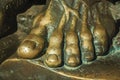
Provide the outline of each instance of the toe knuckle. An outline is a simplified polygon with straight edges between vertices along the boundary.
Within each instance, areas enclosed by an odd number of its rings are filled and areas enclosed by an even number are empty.
[[[102,35],[106,34],[106,30],[102,28],[98,29],[94,32],[101,35]]]
[[[92,39],[92,37],[91,33],[84,32],[80,34],[81,39],[89,39],[87,40]]]

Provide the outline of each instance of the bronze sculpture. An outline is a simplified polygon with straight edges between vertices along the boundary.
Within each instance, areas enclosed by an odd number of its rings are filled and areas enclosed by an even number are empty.
[[[109,39],[110,41],[115,32],[115,24],[110,12],[109,11],[107,7],[108,3],[106,1],[95,3],[90,4],[90,1],[75,0],[71,1],[59,0],[53,1],[55,0],[51,0],[49,3],[48,7],[45,12],[40,13],[40,15],[35,19],[33,24],[33,28],[30,33],[26,38],[21,44],[17,51],[17,52],[20,57],[27,58],[33,58],[37,56],[44,49],[45,43],[49,42],[48,43],[48,47],[45,53],[45,64],[46,64],[50,67],[58,67],[62,65],[62,61],[67,66],[71,67],[75,67],[80,66],[81,62],[85,63],[91,61],[95,58],[95,54],[96,56],[103,55],[108,49],[109,40],[108,42]],[[49,28],[54,30],[52,30],[49,34]],[[108,25],[111,29],[111,31],[108,30]],[[93,19],[93,21],[92,22],[89,18]],[[58,6],[56,7],[54,9],[54,6]],[[58,19],[55,18],[59,17],[58,18]],[[67,29],[66,31],[64,30]]]
[[[23,41],[19,47],[17,51],[18,55],[23,58],[35,58],[39,59],[42,54],[40,52],[42,52],[46,53],[42,58],[44,64],[50,67],[54,67],[56,68],[60,67],[64,65],[66,69],[70,69],[68,70],[79,68],[81,63],[86,64],[93,60],[98,56],[102,55],[108,50],[110,42],[115,33],[115,24],[111,14],[109,10],[108,9],[108,5],[109,5],[107,1],[100,1],[98,0],[91,2],[88,0],[84,1],[80,0],[69,0],[71,1],[63,0],[52,0],[48,1],[49,5],[46,7],[48,8],[43,8],[43,10],[35,19],[33,24],[33,28],[29,34]],[[37,56],[39,52],[41,54]]]

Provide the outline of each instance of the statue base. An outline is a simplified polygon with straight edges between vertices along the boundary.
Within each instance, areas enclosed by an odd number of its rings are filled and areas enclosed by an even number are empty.
[[[113,43],[110,50],[107,55],[99,57],[97,59],[90,63],[80,65],[79,69],[73,70],[68,70],[64,68],[66,67],[53,68],[49,68],[43,64],[43,62],[41,58],[35,59],[29,60],[31,59],[21,59],[16,56],[16,54],[13,55],[4,61],[0,66],[0,80],[119,80],[120,78],[120,45],[120,31],[114,39],[113,38]],[[18,35],[18,41],[19,39],[20,35],[19,37]],[[21,27],[20,29],[22,29]],[[28,30],[27,32],[29,32]]]

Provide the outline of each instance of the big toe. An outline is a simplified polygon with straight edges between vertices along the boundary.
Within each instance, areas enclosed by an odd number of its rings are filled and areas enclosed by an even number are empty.
[[[18,55],[19,56],[23,58],[32,58],[36,56],[37,55],[33,52],[34,48],[35,50],[36,44],[34,41],[26,40],[18,47],[17,53]]]

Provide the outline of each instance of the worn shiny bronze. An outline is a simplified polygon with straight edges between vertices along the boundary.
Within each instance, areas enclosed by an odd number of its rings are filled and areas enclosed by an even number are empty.
[[[45,52],[45,57],[44,61],[47,66],[52,67],[58,67],[65,64],[65,66],[72,67],[78,67],[81,63],[82,62],[83,64],[91,61],[95,59],[95,56],[100,56],[104,54],[108,49],[108,43],[109,45],[108,37],[110,37],[109,41],[110,39],[111,41],[112,32],[114,33],[115,24],[111,14],[109,11],[108,6],[108,2],[106,1],[102,1],[92,4],[88,3],[91,1],[75,0],[68,1],[62,0],[51,0],[48,5],[45,11],[46,12],[41,12],[35,19],[33,23],[33,28],[27,37],[23,40],[21,44],[18,48],[17,50],[18,56],[22,57],[23,58],[34,58],[39,54],[41,54],[41,52],[44,48],[45,47],[43,46],[48,47]],[[109,21],[111,21],[112,26],[110,27],[114,30],[111,30],[110,36],[106,28],[110,25],[103,25],[102,23],[105,19],[109,19]],[[49,32],[49,28],[53,28],[52,32]],[[48,46],[45,46],[45,42],[48,42]],[[53,7],[56,6],[58,7]],[[90,20],[93,19],[92,21]],[[65,30],[66,28],[66,31],[63,30]],[[51,36],[46,36],[49,35]],[[78,27],[77,25],[78,23]],[[63,64],[62,62],[63,60]]]
[[[119,73],[115,68],[119,69],[119,67],[113,67],[113,70],[111,71],[112,67],[112,62],[117,62],[115,61],[120,59],[120,58],[115,58],[117,59],[115,60],[108,59],[106,58],[111,58],[111,56],[116,57],[117,53],[118,50],[119,52],[119,48],[116,49],[117,43],[116,45],[115,40],[119,38],[119,33],[118,35],[113,42],[114,44],[111,43],[113,38],[116,34],[117,33],[115,21],[112,14],[110,10],[111,5],[113,5],[113,4],[106,0],[52,0],[47,0],[45,5],[38,6],[31,9],[22,14],[24,16],[19,15],[17,20],[18,22],[18,29],[15,33],[10,36],[3,38],[3,40],[12,37],[16,36],[16,38],[12,40],[17,42],[16,46],[17,46],[13,52],[14,54],[8,59],[1,64],[0,69],[0,76],[3,80],[8,78],[12,76],[8,70],[12,70],[14,75],[12,75],[15,76],[14,72],[18,72],[14,69],[10,67],[14,67],[17,69],[19,68],[23,68],[24,69],[30,66],[33,66],[33,71],[32,69],[30,73],[24,72],[27,74],[26,76],[22,76],[21,79],[27,79],[29,73],[30,74],[35,73],[36,76],[38,73],[36,68],[38,67],[38,71],[41,71],[40,75],[45,75],[45,77],[52,75],[52,80],[82,80],[82,79],[86,80],[95,79],[99,80],[105,79],[105,80],[110,78],[114,80],[118,79]],[[1,17],[4,14],[0,14],[0,20],[2,22],[3,22],[4,17],[5,16]],[[41,76],[40,76],[39,80],[50,80]],[[107,75],[109,70],[114,73],[114,75],[111,74]],[[26,0],[25,2],[21,3],[22,4],[32,3]],[[38,77],[34,77],[30,76],[31,79],[38,79]],[[105,67],[109,67],[109,68],[105,70],[106,72],[102,69],[100,68],[107,68]],[[14,66],[16,65],[20,66],[21,65],[25,67],[16,67]],[[5,48],[5,49],[0,50],[1,51],[7,50],[9,48]],[[6,73],[4,72],[5,70],[4,65],[7,69]],[[30,17],[25,17],[26,13]],[[45,74],[48,72],[53,72],[49,74]],[[11,76],[6,77],[5,74],[9,75]],[[20,73],[25,73],[23,72],[25,71],[20,71]],[[26,25],[27,30],[26,32],[25,27]],[[118,63],[115,65],[120,66]],[[34,16],[33,18],[29,18],[32,16]],[[67,78],[63,78],[64,75]],[[55,77],[55,75],[60,77]],[[16,77],[11,79],[16,79]],[[0,23],[1,26],[3,23]],[[21,5],[17,5],[15,6],[19,6]],[[26,22],[30,22],[28,23],[24,23]],[[1,28],[0,28],[2,31],[2,26]],[[112,44],[112,48],[110,47]],[[3,55],[3,53],[0,54],[1,55]],[[115,53],[115,55],[111,54]],[[113,72],[114,70],[117,72]],[[108,75],[109,77],[105,77]],[[97,73],[100,72],[100,74]],[[18,74],[15,75],[18,76]],[[30,19],[31,23],[29,20]],[[110,60],[110,65],[109,63]],[[9,64],[11,63],[12,65]],[[93,67],[94,69],[91,68]],[[101,77],[99,76],[102,75]]]

